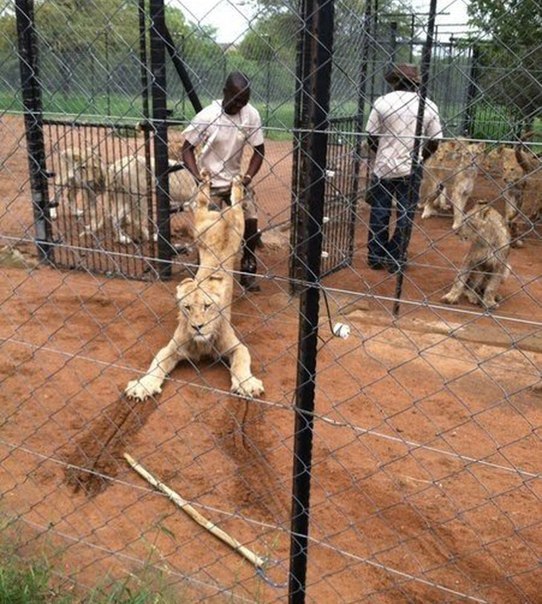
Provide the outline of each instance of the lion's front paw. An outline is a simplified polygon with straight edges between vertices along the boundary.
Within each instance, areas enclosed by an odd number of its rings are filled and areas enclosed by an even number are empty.
[[[469,302],[474,305],[479,305],[481,301],[481,300],[477,293],[472,291],[466,291],[465,294]]]
[[[499,305],[497,300],[495,296],[491,296],[489,297],[484,297],[482,301],[482,306],[489,310],[498,308]]]
[[[132,243],[133,243],[133,239],[123,233],[118,233],[116,238],[115,239],[116,242],[122,245],[128,245]]]
[[[236,379],[232,380],[232,384],[231,391],[244,397],[248,397],[249,398],[261,396],[264,392],[263,382],[257,378],[252,376],[240,382]]]
[[[454,296],[449,293],[443,296],[442,295],[441,302],[442,302],[446,304],[456,304],[458,300],[458,296]]]
[[[143,377],[143,378],[130,381],[125,390],[125,394],[127,398],[142,401],[157,394],[161,393],[161,386],[159,382],[153,378]]]

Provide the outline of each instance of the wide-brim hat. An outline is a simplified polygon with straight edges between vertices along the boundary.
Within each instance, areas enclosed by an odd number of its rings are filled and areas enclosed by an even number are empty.
[[[420,76],[418,67],[414,64],[398,64],[390,68],[390,69],[384,76],[386,81],[391,84],[406,80],[415,84],[420,84]]]

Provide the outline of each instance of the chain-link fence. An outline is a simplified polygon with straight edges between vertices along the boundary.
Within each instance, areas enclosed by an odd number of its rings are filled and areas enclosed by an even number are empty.
[[[540,253],[542,98],[540,0],[511,4],[483,1],[436,3],[324,0],[235,2],[178,0],[0,0],[0,195],[1,353],[1,574],[0,601],[18,601],[14,585],[24,587],[28,601],[61,601],[434,602],[538,602],[540,589],[541,264]],[[226,85],[232,71],[250,78],[250,104],[230,111],[227,100],[245,91],[238,74]],[[212,153],[223,132],[232,134],[238,154]],[[219,180],[233,164],[243,180],[225,193]],[[211,175],[211,206],[204,170],[220,161]],[[257,220],[244,194],[254,188]]]

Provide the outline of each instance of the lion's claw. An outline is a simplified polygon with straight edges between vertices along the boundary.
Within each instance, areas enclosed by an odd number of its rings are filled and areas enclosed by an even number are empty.
[[[231,391],[234,393],[246,398],[251,398],[260,396],[264,393],[264,389],[263,382],[257,378],[252,376],[246,379],[241,382],[236,381],[232,383]]]
[[[125,390],[125,394],[128,399],[137,400],[142,402],[153,396],[161,393],[161,387],[141,380],[131,380],[128,384]]]

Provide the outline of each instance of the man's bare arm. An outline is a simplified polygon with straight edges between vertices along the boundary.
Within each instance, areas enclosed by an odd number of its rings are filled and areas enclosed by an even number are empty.
[[[186,167],[198,181],[201,181],[201,176],[198,169],[195,154],[195,148],[192,144],[187,141],[184,141],[181,153],[181,158]]]
[[[245,174],[243,180],[244,186],[249,185],[262,166],[265,155],[265,148],[264,143],[255,147]]]

